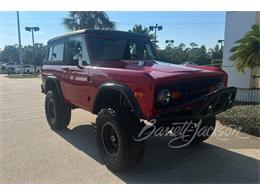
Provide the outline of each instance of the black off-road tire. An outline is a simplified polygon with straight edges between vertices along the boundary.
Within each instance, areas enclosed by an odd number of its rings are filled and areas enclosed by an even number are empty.
[[[205,130],[200,132],[198,131],[196,136],[194,136],[194,140],[193,138],[192,143],[200,143],[204,141],[210,137],[214,131],[216,125],[216,121],[215,116],[211,116],[213,117],[209,117],[202,120],[202,125],[201,123],[200,129],[204,128],[203,127],[207,127]]]
[[[124,108],[116,106],[112,108],[105,108],[100,111],[96,119],[96,140],[99,153],[104,162],[109,169],[116,172],[124,171],[129,169],[137,165],[141,160],[144,154],[144,142],[138,142],[134,141],[133,137],[142,127],[141,123],[135,118],[131,112]],[[107,135],[109,131],[113,131],[113,134],[116,139],[113,140],[118,144],[114,143],[116,149],[111,151],[111,147],[109,147]]]
[[[48,91],[46,95],[45,102],[45,112],[48,123],[53,130],[60,130],[66,128],[70,121],[71,117],[71,108],[66,104],[61,101],[55,91]]]

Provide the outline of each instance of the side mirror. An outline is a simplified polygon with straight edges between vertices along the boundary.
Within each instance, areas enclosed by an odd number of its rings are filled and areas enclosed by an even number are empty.
[[[76,66],[80,68],[80,69],[84,69],[84,66],[79,64]]]
[[[80,54],[76,56],[75,55],[73,59],[77,61],[77,65],[76,63],[77,67],[81,68],[79,69],[84,69],[82,57]]]
[[[81,69],[85,68],[84,67],[82,61],[83,63],[82,56],[80,54],[78,57],[78,65],[77,66]]]
[[[84,60],[80,57],[78,60],[78,66],[77,64],[78,67],[83,69],[85,67],[91,65],[86,61]]]

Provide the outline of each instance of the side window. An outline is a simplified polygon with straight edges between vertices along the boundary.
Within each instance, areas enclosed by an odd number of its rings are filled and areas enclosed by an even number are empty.
[[[49,48],[48,62],[49,61],[54,61],[52,62],[59,61],[63,61],[64,57],[64,44],[62,43],[60,44],[54,45]]]
[[[145,46],[146,50],[145,48],[146,57],[145,55],[146,58],[155,59],[155,56],[154,55],[150,44],[146,44]]]
[[[53,48],[53,46],[51,46],[50,48],[49,46],[48,55],[48,61],[51,61],[52,54]]]
[[[54,46],[53,45],[52,57],[52,61],[63,61],[64,48],[64,44],[58,44]]]
[[[130,41],[129,46],[130,57],[138,57],[137,54],[137,48],[136,43],[131,43]]]
[[[89,63],[89,57],[87,51],[85,42],[83,38],[84,37],[79,36],[77,37],[73,37],[69,39],[68,48],[68,53],[69,65],[88,65]]]

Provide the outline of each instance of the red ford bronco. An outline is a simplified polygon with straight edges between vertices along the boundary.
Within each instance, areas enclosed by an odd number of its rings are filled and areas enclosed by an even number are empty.
[[[197,120],[203,120],[202,126],[215,126],[215,115],[231,107],[236,95],[236,88],[227,86],[227,74],[222,70],[216,67],[196,66],[191,67],[171,64],[157,61],[155,53],[148,36],[127,32],[100,30],[81,30],[49,40],[48,45],[48,54],[42,69],[42,92],[46,94],[45,105],[46,118],[51,128],[55,130],[65,129],[70,121],[72,109],[81,108],[97,115],[96,122],[96,139],[99,152],[108,168],[115,171],[121,171],[134,166],[141,160],[144,152],[144,141],[137,141],[132,137],[139,133],[144,125],[142,121],[156,119],[156,127],[170,124],[176,121]],[[199,136],[195,135],[192,142],[201,142],[208,138],[213,131],[208,134]]]

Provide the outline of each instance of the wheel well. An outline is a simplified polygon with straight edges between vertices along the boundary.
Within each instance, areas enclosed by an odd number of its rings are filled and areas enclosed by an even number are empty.
[[[57,93],[57,86],[55,82],[56,81],[54,81],[50,79],[49,78],[46,82],[45,87],[45,93],[47,93],[49,91],[56,91]]]
[[[93,111],[92,112],[93,114],[97,114],[101,109],[106,108],[107,108],[116,104],[131,109],[131,107],[127,99],[123,93],[119,91],[111,89],[104,89],[99,93],[94,103]]]
[[[59,97],[60,101],[64,102],[64,100],[63,93],[62,93],[60,84],[58,80],[54,79],[50,79],[52,78],[48,79],[47,78],[45,85],[45,93],[46,93],[51,90],[51,91],[56,92]]]

